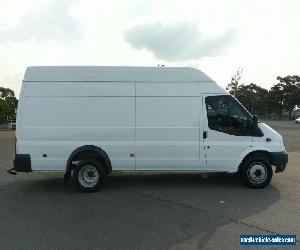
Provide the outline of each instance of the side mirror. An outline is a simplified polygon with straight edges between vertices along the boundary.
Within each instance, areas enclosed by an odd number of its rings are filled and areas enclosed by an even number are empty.
[[[258,119],[257,116],[254,115],[252,118],[253,128],[256,128],[258,123]]]

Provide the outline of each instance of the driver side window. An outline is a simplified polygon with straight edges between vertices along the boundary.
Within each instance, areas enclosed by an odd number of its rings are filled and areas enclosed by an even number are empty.
[[[250,121],[249,116],[246,112],[234,98],[228,95],[221,95],[217,96],[209,96],[205,98],[206,108],[207,110],[208,126],[210,129],[233,135],[240,136],[245,136],[250,135]]]

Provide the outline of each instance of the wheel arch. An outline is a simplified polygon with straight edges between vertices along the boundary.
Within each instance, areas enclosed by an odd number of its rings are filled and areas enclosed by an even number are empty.
[[[74,161],[78,161],[85,158],[91,158],[96,159],[100,161],[104,164],[106,171],[108,175],[112,170],[111,162],[107,154],[104,150],[99,147],[92,145],[85,145],[75,149],[70,155],[67,161],[66,170],[66,174],[70,174],[73,169],[73,163]]]
[[[252,157],[254,155],[262,155],[266,156],[266,158],[270,161],[271,165],[274,165],[274,160],[272,154],[268,151],[264,149],[257,149],[246,153],[242,156],[239,159],[239,160],[235,163],[239,165],[237,165],[236,170],[239,171],[244,162],[250,157]]]

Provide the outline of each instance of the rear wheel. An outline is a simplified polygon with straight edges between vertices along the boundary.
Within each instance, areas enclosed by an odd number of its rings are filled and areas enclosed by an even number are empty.
[[[93,192],[100,188],[100,186],[104,184],[106,177],[106,173],[104,167],[101,162],[98,161],[93,159],[87,159],[79,162],[74,170],[74,176],[75,182],[79,189],[84,192]]]
[[[270,162],[267,156],[262,154],[259,154],[251,156],[247,159],[246,159],[242,166],[242,171],[241,173],[244,180],[247,185],[252,188],[262,188],[268,185],[270,182],[272,178],[273,172]]]

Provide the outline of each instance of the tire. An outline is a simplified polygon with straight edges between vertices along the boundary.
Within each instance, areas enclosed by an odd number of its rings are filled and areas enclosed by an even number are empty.
[[[267,155],[261,154],[256,154],[251,156],[244,161],[242,165],[241,174],[245,184],[251,188],[263,188],[267,186],[270,182],[272,178],[273,172],[270,161]]]
[[[98,161],[93,159],[84,159],[86,160],[81,160],[77,165],[73,173],[75,181],[76,184],[79,189],[84,192],[93,192],[99,189],[104,183],[106,179],[106,172],[104,167],[101,162]]]

